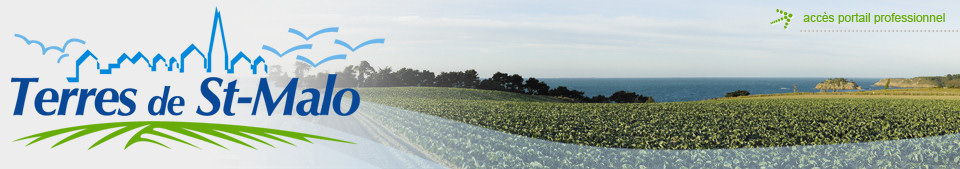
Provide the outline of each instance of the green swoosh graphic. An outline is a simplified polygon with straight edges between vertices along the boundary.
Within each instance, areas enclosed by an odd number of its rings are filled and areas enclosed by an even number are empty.
[[[56,143],[50,148],[54,148],[60,145],[80,137],[93,133],[109,129],[119,128],[119,129],[103,137],[89,147],[88,150],[116,137],[125,133],[133,131],[138,128],[140,128],[127,142],[124,148],[125,150],[135,143],[144,142],[156,144],[165,147],[169,149],[170,147],[158,141],[142,137],[144,135],[151,135],[167,139],[181,143],[200,149],[200,147],[181,139],[156,130],[157,129],[163,129],[218,146],[225,149],[229,149],[222,145],[200,134],[204,134],[239,144],[254,149],[258,149],[251,145],[232,136],[225,134],[230,134],[238,136],[264,144],[273,148],[274,146],[261,139],[253,136],[258,136],[295,146],[294,144],[277,136],[280,136],[300,140],[305,142],[312,143],[308,138],[353,144],[355,143],[347,141],[320,136],[315,135],[289,131],[265,128],[247,126],[223,124],[190,122],[156,121],[135,121],[131,122],[119,122],[94,124],[71,127],[53,130],[35,134],[14,140],[14,142],[32,138],[36,138],[25,146],[28,146],[51,137],[70,132],[77,131]]]

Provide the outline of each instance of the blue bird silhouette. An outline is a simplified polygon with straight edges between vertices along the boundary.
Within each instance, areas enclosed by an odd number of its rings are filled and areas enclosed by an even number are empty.
[[[63,54],[58,58],[57,63],[60,63],[62,59],[67,57],[70,55],[68,54]]]
[[[376,43],[383,44],[385,40],[386,39],[381,39],[372,39],[364,42],[360,44],[355,47],[353,47],[345,42],[338,39],[335,40],[335,44],[341,45],[342,46],[354,52],[358,49],[364,46],[372,44],[378,44]]]
[[[54,50],[58,51],[62,53],[65,52],[67,46],[72,43],[74,42],[78,43],[85,44],[85,41],[80,39],[74,38],[68,40],[61,46],[63,47],[53,46],[48,46],[50,47],[45,46],[42,42],[35,40],[31,40],[24,36],[19,34],[15,34],[15,37],[21,38],[23,40],[28,44],[26,45],[36,44],[40,47],[43,55],[44,55],[50,50]]]
[[[282,53],[272,47],[265,45],[262,46],[262,49],[273,53],[282,58],[284,56],[289,53],[297,50],[308,49],[312,49],[312,44],[303,44],[288,49],[283,52]]]
[[[305,40],[306,41],[320,34],[331,32],[337,32],[339,31],[339,27],[329,27],[331,28],[327,28],[319,30],[307,36],[305,34],[298,30],[293,28],[289,28],[288,31],[288,32],[299,36]]]
[[[338,55],[333,55],[325,58],[315,63],[310,60],[310,59],[300,55],[297,56],[297,59],[306,63],[310,65],[315,68],[316,67],[324,63],[329,61],[341,59],[340,60],[346,59],[347,54],[336,54]]]

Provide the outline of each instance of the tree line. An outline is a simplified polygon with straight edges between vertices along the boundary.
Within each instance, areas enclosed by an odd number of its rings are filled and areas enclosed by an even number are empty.
[[[525,78],[517,74],[510,75],[506,73],[498,72],[491,77],[481,80],[476,71],[472,69],[463,71],[435,73],[427,70],[420,70],[408,68],[402,68],[394,70],[390,67],[377,69],[373,67],[366,61],[362,61],[357,65],[350,65],[337,72],[336,87],[406,87],[410,86],[425,87],[448,87],[493,90],[526,94],[552,96],[569,99],[576,102],[597,103],[651,103],[655,101],[650,97],[638,94],[634,92],[620,91],[614,93],[609,96],[599,95],[591,97],[584,96],[584,92],[576,90],[563,86],[552,88],[544,82],[532,77]],[[299,77],[301,85],[314,86],[325,86],[328,73],[318,73],[312,74],[308,73],[312,66],[301,62],[297,62],[292,77]],[[269,77],[280,77],[286,79],[291,76],[284,72],[280,66],[271,66],[269,72]],[[278,85],[284,85],[285,83],[277,81]]]

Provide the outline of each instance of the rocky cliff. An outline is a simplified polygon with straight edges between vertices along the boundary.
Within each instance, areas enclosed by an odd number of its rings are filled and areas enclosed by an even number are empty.
[[[862,88],[854,82],[847,79],[841,78],[834,78],[832,79],[828,79],[816,85],[815,89],[826,90],[831,90],[835,91],[840,90],[862,90]]]

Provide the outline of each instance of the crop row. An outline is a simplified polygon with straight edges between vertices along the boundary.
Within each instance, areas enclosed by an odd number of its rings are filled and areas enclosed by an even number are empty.
[[[367,118],[376,123],[375,128],[385,128],[393,134],[399,135],[422,149],[416,154],[427,153],[439,158],[431,159],[452,168],[815,168],[960,168],[960,135],[952,135],[874,142],[845,144],[759,148],[692,150],[653,150],[597,147],[561,143],[511,134],[415,112],[367,102],[363,102],[356,118]],[[349,125],[353,129],[371,127],[366,125]],[[330,124],[329,120],[318,124]],[[383,145],[394,145],[384,141]]]

